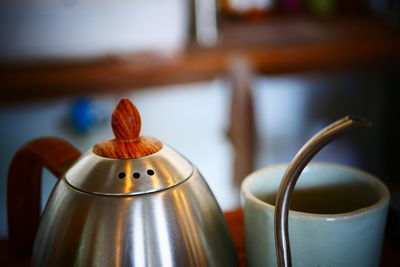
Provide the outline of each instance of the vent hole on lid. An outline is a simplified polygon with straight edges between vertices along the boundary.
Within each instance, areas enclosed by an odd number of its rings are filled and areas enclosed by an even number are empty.
[[[134,173],[133,174],[133,178],[137,179],[140,178],[140,173],[136,172]]]
[[[126,175],[125,172],[120,172],[118,175],[119,178],[121,179],[125,178]]]
[[[154,170],[150,169],[148,169],[147,172],[148,175],[150,176],[154,175]]]

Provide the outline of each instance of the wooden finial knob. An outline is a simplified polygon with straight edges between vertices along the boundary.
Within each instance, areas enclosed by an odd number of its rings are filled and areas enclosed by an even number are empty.
[[[131,101],[126,98],[122,98],[116,107],[112,114],[112,129],[115,136],[117,140],[124,141],[136,140],[139,136],[141,127],[141,120],[140,115],[137,109]]]
[[[140,115],[137,109],[127,98],[122,98],[116,107],[112,115],[112,129],[116,139],[107,140],[97,144],[93,148],[93,152],[98,155],[106,158],[125,159],[130,159],[147,156],[157,152],[162,148],[162,143],[156,139],[148,137],[139,136],[141,127],[141,120]]]

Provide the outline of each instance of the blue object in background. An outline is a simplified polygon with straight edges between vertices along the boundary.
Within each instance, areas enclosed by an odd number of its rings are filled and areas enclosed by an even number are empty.
[[[70,112],[70,119],[73,130],[79,133],[83,134],[88,133],[97,125],[104,121],[105,121],[105,113],[103,109],[100,105],[93,101],[88,98],[82,97],[75,100],[72,104]]]

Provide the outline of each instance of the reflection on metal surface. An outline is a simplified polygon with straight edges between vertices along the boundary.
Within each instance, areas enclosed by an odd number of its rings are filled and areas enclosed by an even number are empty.
[[[175,266],[237,266],[235,251],[222,213],[208,186],[199,172],[194,167],[192,175],[176,186],[150,194],[116,196],[90,194],[77,190],[69,185],[64,179],[59,182],[54,190],[43,214],[34,247],[33,266],[147,266],[152,267]]]
[[[154,192],[172,187],[186,180],[193,173],[193,167],[187,160],[168,146],[164,145],[162,149],[158,152],[148,156],[134,159],[113,159],[101,157],[95,154],[90,150],[83,154],[77,162],[70,169],[65,176],[66,181],[73,187],[84,192],[103,195],[114,195],[118,196],[125,195],[135,195]],[[154,170],[154,175],[148,175],[146,171],[150,169]],[[136,172],[140,174],[140,178],[134,178],[132,174]],[[124,179],[117,176],[122,172],[126,173]]]
[[[165,208],[163,200],[157,197],[154,202],[154,208],[153,212],[155,217],[159,218],[156,223],[156,232],[154,233],[158,239],[157,246],[158,244],[158,250],[162,256],[162,261],[164,266],[173,267],[173,262],[171,253],[161,253],[164,251],[174,251],[174,247],[171,247],[170,233],[168,227],[168,217],[165,212]]]
[[[143,206],[142,203],[138,203],[135,207],[135,209],[130,209],[133,214],[133,225],[131,228],[134,237],[133,240],[133,248],[134,246],[137,251],[145,251],[145,239],[146,241],[144,234],[145,233],[144,228],[142,222],[143,221],[142,214],[144,214]],[[139,253],[139,254],[131,256],[131,260],[134,264],[134,266],[146,266],[146,254],[144,253]]]

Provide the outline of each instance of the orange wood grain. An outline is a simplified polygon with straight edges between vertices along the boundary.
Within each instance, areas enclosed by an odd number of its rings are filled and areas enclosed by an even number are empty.
[[[122,98],[116,107],[112,115],[112,129],[116,139],[107,140],[97,144],[94,146],[93,151],[97,155],[108,158],[127,159],[137,158],[147,156],[157,152],[162,148],[162,143],[156,139],[149,137],[139,137],[141,126],[141,120],[140,115],[136,107],[126,98]]]
[[[139,137],[141,126],[141,120],[140,115],[136,107],[126,98],[122,98],[118,104],[113,112],[112,117],[112,129],[115,136],[117,140],[122,141],[129,141],[137,139]]]
[[[11,255],[22,258],[28,257],[31,253],[34,239],[40,219],[41,181],[41,177],[42,167],[46,167],[59,179],[69,167],[81,154],[77,149],[62,139],[46,137],[33,140],[25,145],[17,151],[13,158],[9,169],[7,187],[7,201],[8,223],[9,245]]]
[[[93,149],[94,153],[100,156],[108,158],[121,159],[130,159],[142,157],[150,155],[159,151],[162,147],[162,143],[156,139],[149,137],[139,137],[132,141],[127,142],[121,141],[114,139],[107,140],[103,142],[96,144]]]

